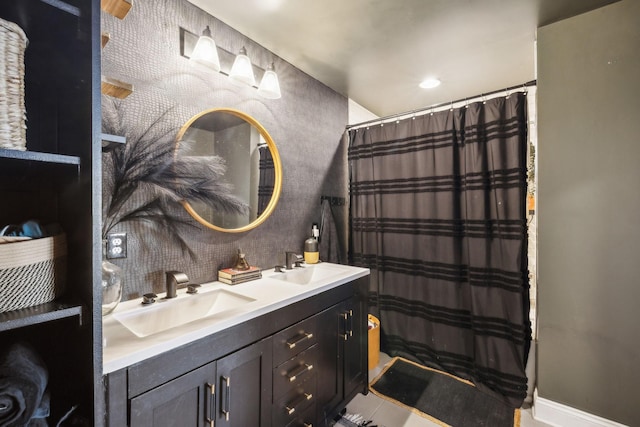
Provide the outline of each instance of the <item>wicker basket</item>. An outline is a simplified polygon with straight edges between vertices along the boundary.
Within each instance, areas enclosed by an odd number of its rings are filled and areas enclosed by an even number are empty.
[[[28,41],[24,32],[17,24],[0,19],[0,148],[5,148],[21,150],[26,150],[26,114],[24,96],[24,54]]]
[[[65,233],[52,237],[0,244],[0,312],[4,312],[32,306],[49,302],[60,296],[63,292],[66,279],[67,244]]]

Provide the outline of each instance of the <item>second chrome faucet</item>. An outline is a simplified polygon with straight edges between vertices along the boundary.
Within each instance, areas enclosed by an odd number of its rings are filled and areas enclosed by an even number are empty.
[[[294,252],[290,252],[288,251],[286,252],[285,253],[285,268],[287,269],[291,269],[295,266],[293,265],[300,266],[300,264],[303,260],[303,256]]]

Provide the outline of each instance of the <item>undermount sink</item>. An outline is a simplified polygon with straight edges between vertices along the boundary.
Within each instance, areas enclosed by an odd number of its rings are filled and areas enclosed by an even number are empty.
[[[194,321],[220,315],[256,300],[252,298],[222,289],[190,295],[184,295],[174,299],[160,299],[150,306],[137,308],[127,312],[113,314],[114,318],[138,337],[145,337],[177,327]]]
[[[307,264],[303,267],[297,267],[292,270],[285,271],[284,273],[273,276],[274,279],[285,281],[291,283],[302,285],[307,285],[318,282],[338,276],[344,273],[346,269],[336,265],[321,264]]]

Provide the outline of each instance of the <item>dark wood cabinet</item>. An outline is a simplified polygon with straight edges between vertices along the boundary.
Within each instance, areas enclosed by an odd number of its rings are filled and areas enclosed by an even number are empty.
[[[322,324],[323,328],[318,339],[318,344],[322,350],[318,362],[318,371],[323,373],[319,376],[317,389],[318,401],[317,425],[329,425],[334,416],[359,392],[366,392],[366,385],[368,381],[367,359],[368,339],[363,303],[359,298],[353,298],[336,305],[318,314],[318,323]]]
[[[286,426],[297,420],[311,424],[315,419],[315,412],[317,397],[318,368],[317,360],[322,351],[317,338],[324,325],[320,324],[318,315],[314,315],[293,325],[274,335],[273,398],[273,409],[272,426]],[[320,370],[320,376],[326,373]]]
[[[364,305],[361,300],[354,299],[344,303],[343,307],[341,307],[341,315],[345,329],[342,335],[343,341],[343,370],[344,368],[343,400],[350,401],[357,393],[362,391],[362,384],[368,384],[368,341],[367,314]]]
[[[108,408],[108,426],[211,426],[212,419],[216,426],[250,427],[328,426],[335,416],[357,392],[367,392],[367,333],[363,302],[359,291],[367,281],[365,277],[253,319],[224,331],[110,374],[105,379]]]
[[[271,339],[265,339],[171,380],[162,385],[129,399],[129,426],[134,427],[182,427],[225,426],[236,427],[253,426],[257,427],[270,426],[271,408],[271,366],[272,362]],[[109,425],[117,425],[118,421],[112,417]]]
[[[197,427],[210,426],[215,414],[215,386],[217,378],[216,373],[216,363],[213,362],[177,378],[159,387],[131,399],[130,404],[130,427]]]
[[[0,18],[22,27],[29,41],[25,54],[25,100],[27,121],[26,142],[27,152],[0,148],[0,227],[6,224],[19,224],[27,220],[37,220],[42,224],[58,223],[66,235],[67,244],[65,292],[53,301],[27,308],[0,313],[0,347],[7,349],[12,342],[27,342],[41,356],[49,373],[48,390],[50,395],[51,413],[48,421],[52,426],[73,407],[78,407],[71,415],[74,425],[103,426],[102,359],[100,272],[100,205],[101,201],[100,92],[99,2],[95,0],[22,0],[0,2]]]
[[[221,426],[239,427],[250,426],[261,427],[270,425],[271,407],[270,395],[271,385],[271,364],[272,356],[270,339],[266,339],[247,347],[176,378],[160,386],[129,399],[130,427],[184,427]],[[111,425],[115,425],[116,421],[112,420]]]
[[[215,425],[219,427],[225,426],[238,427],[252,426],[259,427],[270,426],[271,412],[271,395],[272,379],[271,374],[272,356],[271,339],[267,338],[259,342],[218,360],[218,382],[216,420]]]

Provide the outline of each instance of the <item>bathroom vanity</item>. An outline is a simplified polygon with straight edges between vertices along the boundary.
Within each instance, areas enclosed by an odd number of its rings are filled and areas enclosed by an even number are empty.
[[[104,320],[104,377],[108,426],[227,426],[246,427],[325,426],[359,392],[367,392],[367,342],[365,294],[368,288],[368,269],[323,263],[278,273],[264,271],[262,279],[233,286],[215,282],[203,285],[195,296],[179,292],[176,301],[163,300],[161,294],[156,303],[142,307],[138,301],[126,301]],[[172,317],[170,304],[184,304],[179,311],[196,312],[199,301],[204,301],[209,314],[178,326],[163,326],[160,318]],[[215,298],[225,299],[218,308]],[[145,324],[147,316],[154,321]]]

